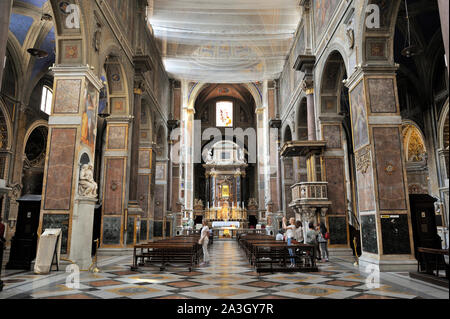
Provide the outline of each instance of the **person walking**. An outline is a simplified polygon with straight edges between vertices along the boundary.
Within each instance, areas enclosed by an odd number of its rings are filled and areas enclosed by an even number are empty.
[[[206,220],[202,221],[203,227],[201,231],[201,236],[199,240],[199,244],[202,245],[203,251],[203,263],[200,264],[200,266],[205,266],[209,264],[210,258],[208,250],[209,238],[210,233],[209,230],[208,224]]]
[[[320,229],[319,225],[316,223],[315,222],[314,226],[316,233],[316,253],[317,259],[320,263],[322,261],[321,254],[319,239]]]
[[[290,225],[286,225],[287,218],[283,216],[283,227],[286,231],[287,245],[290,246],[292,245],[292,240],[294,239],[295,235],[296,226],[295,225],[295,218],[290,218]],[[290,268],[294,268],[295,266],[295,260],[296,259],[292,258],[290,259],[291,263],[289,267]],[[294,258],[294,253],[292,249],[289,249],[289,255]]]
[[[319,235],[318,239],[320,247],[320,250],[322,258],[323,259],[327,262],[329,261],[328,244],[328,237],[329,237],[327,228],[323,222],[321,222],[320,225]]]

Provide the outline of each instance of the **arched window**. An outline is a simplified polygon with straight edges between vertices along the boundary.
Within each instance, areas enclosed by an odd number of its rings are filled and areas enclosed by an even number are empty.
[[[50,88],[46,86],[43,87],[41,102],[41,111],[49,115],[51,114],[51,108],[52,104],[53,94]]]
[[[227,102],[223,101],[221,102],[217,102],[216,107],[216,126],[219,127],[233,127],[233,103],[231,102]]]

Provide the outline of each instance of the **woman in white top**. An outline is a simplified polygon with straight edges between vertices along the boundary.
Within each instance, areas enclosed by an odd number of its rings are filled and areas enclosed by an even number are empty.
[[[208,250],[209,238],[209,233],[210,235],[208,224],[204,219],[203,223],[203,227],[201,231],[201,236],[199,242],[200,245],[202,245],[203,251],[203,262],[201,265],[201,266],[208,265],[210,259]]]
[[[288,227],[286,224],[287,218],[285,217],[283,217],[283,229],[287,230],[286,231],[286,235],[288,247],[292,245],[292,240],[294,239],[295,235],[296,226],[295,225],[295,218],[291,218],[290,220],[290,224]],[[291,258],[291,264],[289,267],[291,268],[295,267],[295,259],[293,258]],[[292,249],[289,249],[289,252],[290,256],[294,256],[293,251]]]

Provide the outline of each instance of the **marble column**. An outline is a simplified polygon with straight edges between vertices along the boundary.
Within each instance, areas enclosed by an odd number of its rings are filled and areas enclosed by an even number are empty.
[[[137,202],[137,189],[138,181],[139,159],[140,135],[141,118],[142,96],[143,92],[142,90],[141,83],[137,83],[134,92],[134,103],[132,140],[130,162],[131,167],[130,172],[130,183],[129,198],[129,202]]]
[[[256,107],[256,112],[257,131],[257,159],[258,193],[258,201],[259,209],[265,209],[267,204],[270,202],[270,154],[269,125],[268,102],[268,82],[266,79],[263,83],[262,94],[262,105]]]
[[[4,65],[6,53],[8,37],[9,31],[10,17],[12,10],[13,0],[2,0],[0,3],[0,89],[2,86],[2,82]]]
[[[206,185],[205,190],[205,202],[206,200],[205,206],[207,209],[208,204],[210,201],[210,174],[208,173],[206,173],[205,176]]]
[[[308,135],[308,140],[311,141],[315,141],[316,139],[316,127],[315,110],[314,95],[314,91],[313,84],[311,84],[306,88],[307,102],[307,113]]]
[[[345,148],[347,142],[345,138],[344,128],[342,122],[342,117],[335,115],[329,116],[324,113],[321,117],[321,139],[327,142],[325,150],[323,154],[322,162],[324,174],[328,183],[327,188],[328,200],[332,202],[324,219],[330,234],[334,234],[329,241],[330,249],[330,255],[334,256],[339,255],[344,255],[351,256],[349,232],[348,225],[349,222],[348,209],[349,202],[347,198],[351,197],[351,189],[347,187],[347,183],[350,179],[348,172],[348,160]]]
[[[142,220],[144,212],[138,200],[139,170],[139,159],[140,137],[142,98],[143,91],[142,89],[143,83],[139,78],[135,83],[134,94],[133,112],[130,160],[130,179],[127,210],[128,211],[126,233],[126,245],[133,245],[141,239],[140,231],[143,230],[143,236],[147,238],[147,229],[140,228],[147,222]]]
[[[236,198],[235,200],[236,204],[241,203],[242,199],[241,194],[242,194],[241,187],[241,173],[239,173],[235,176],[236,180]]]
[[[211,174],[211,199],[213,207],[216,207],[217,203],[216,202],[216,174],[217,173],[213,172]]]
[[[445,50],[447,65],[447,69],[449,72],[449,66],[448,68],[449,60],[449,1],[447,0],[438,0],[439,10],[441,23],[441,27],[443,38]]]
[[[417,262],[414,257],[414,251],[405,163],[402,139],[402,120],[400,112],[396,79],[396,68],[389,66],[366,66],[357,69],[349,78],[346,84],[349,89],[351,109],[353,141],[355,153],[358,208],[361,224],[362,255],[360,259],[360,266],[364,272],[370,266],[380,271],[408,271],[417,269]]]
[[[54,66],[52,70],[54,77],[54,101],[49,123],[48,154],[46,160],[44,175],[40,222],[38,232],[42,233],[46,228],[62,228],[62,253],[68,255],[82,269],[89,268],[92,243],[92,234],[94,207],[98,199],[91,194],[87,195],[83,188],[79,188],[80,174],[84,164],[90,164],[94,167],[97,118],[98,110],[99,92],[103,84],[92,72],[88,66],[71,67],[67,66]]]
[[[103,174],[103,203],[101,248],[123,248],[127,243],[131,245],[132,240],[131,232],[129,237],[124,236],[129,229],[134,228],[134,218],[133,214],[129,214],[127,203],[127,172],[130,148],[129,143],[129,129],[132,119],[130,116],[115,114],[114,112],[107,120],[106,142],[104,155]]]

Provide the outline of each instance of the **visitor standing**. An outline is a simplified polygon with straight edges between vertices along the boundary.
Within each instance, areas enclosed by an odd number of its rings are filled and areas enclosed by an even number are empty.
[[[319,235],[318,239],[320,246],[321,255],[323,259],[327,262],[329,261],[328,244],[328,240],[329,236],[327,228],[323,222],[321,222],[320,225]]]
[[[202,245],[203,251],[203,263],[200,265],[203,266],[208,265],[209,263],[210,258],[208,250],[209,236],[210,233],[209,230],[208,224],[206,220],[202,221],[203,227],[201,231],[201,236],[199,240],[199,244]]]
[[[287,218],[283,216],[283,227],[286,231],[287,245],[290,246],[292,245],[292,240],[294,239],[295,235],[296,226],[295,225],[295,218],[290,218],[290,225],[286,225]],[[291,263],[289,267],[290,268],[296,267],[295,266],[295,258],[290,259]],[[289,248],[289,255],[292,257],[294,256],[293,250]]]
[[[306,244],[313,245],[315,251],[316,257],[318,256],[317,245],[317,232],[315,229],[314,223],[310,221],[309,225],[309,229],[307,233],[306,234]]]

